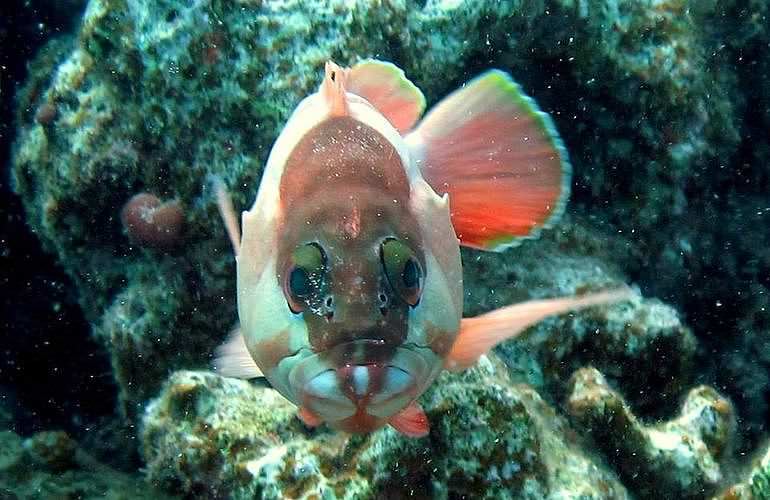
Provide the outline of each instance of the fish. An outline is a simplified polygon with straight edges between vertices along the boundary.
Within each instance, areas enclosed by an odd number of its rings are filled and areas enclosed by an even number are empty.
[[[239,326],[217,352],[213,368],[222,375],[247,379],[265,377],[271,386],[298,408],[298,417],[310,427],[324,424],[349,433],[367,433],[389,425],[410,438],[429,434],[430,423],[418,400],[442,371],[468,369],[497,344],[515,336],[548,316],[625,298],[629,290],[617,289],[579,296],[527,301],[474,317],[463,318],[463,280],[460,246],[499,253],[555,225],[565,209],[570,190],[571,168],[566,150],[549,115],[541,111],[508,74],[497,69],[484,72],[437,103],[423,118],[427,99],[395,64],[367,58],[347,69],[327,61],[320,89],[299,103],[273,145],[265,165],[254,205],[237,219],[223,181],[215,186],[217,202],[236,256]]]

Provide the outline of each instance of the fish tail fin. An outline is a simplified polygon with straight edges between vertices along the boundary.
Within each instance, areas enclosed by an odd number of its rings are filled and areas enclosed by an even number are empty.
[[[562,214],[568,197],[571,179],[571,168],[566,151],[551,119],[527,96],[508,74],[498,70],[491,70],[473,80],[438,103],[405,139],[425,179],[438,194],[449,193],[453,226],[462,245],[485,250],[499,251],[519,243],[522,239],[536,237],[541,229],[551,227]]]
[[[527,328],[550,316],[597,305],[621,301],[630,298],[633,292],[627,286],[617,289],[605,291],[577,297],[567,297],[529,301],[504,307],[476,317],[462,319],[459,333],[445,362],[445,367],[453,371],[458,371],[469,367],[475,363],[479,357],[503,341],[517,336]]]

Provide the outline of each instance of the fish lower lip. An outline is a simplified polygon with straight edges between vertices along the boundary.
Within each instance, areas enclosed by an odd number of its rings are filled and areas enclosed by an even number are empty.
[[[428,378],[430,369],[427,363],[421,355],[414,351],[403,346],[393,346],[378,340],[358,340],[340,344],[328,350],[305,358],[294,367],[289,374],[289,382],[295,391],[302,392],[313,379],[325,372],[334,371],[348,367],[357,367],[378,366],[384,368],[391,367],[402,371],[410,376],[413,380],[422,381]]]

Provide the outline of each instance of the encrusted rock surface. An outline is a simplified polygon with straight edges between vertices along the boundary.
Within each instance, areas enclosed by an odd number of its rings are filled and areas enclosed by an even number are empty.
[[[718,495],[714,497],[714,500],[764,500],[770,498],[770,446],[766,446],[763,452],[758,454],[748,468],[748,472],[745,476],[746,479],[727,488]]]
[[[610,387],[601,373],[593,368],[583,368],[575,373],[571,381],[572,389],[566,406],[581,430],[591,436],[626,483],[642,498],[701,498],[715,491],[724,480],[724,465],[734,441],[735,419],[732,404],[711,388],[703,385],[689,390],[678,418],[648,426],[637,418],[622,397]]]
[[[105,498],[117,500],[124,499],[150,500],[171,498],[162,491],[146,484],[139,474],[130,475],[111,468],[100,463],[81,449],[66,433],[59,431],[48,431],[35,434],[25,439],[11,431],[0,431],[0,498],[12,500],[19,499],[75,499],[92,500]]]
[[[627,491],[599,460],[587,453],[563,419],[528,386],[511,383],[504,365],[493,357],[484,357],[479,365],[461,374],[445,373],[421,400],[431,422],[431,434],[424,439],[410,439],[389,428],[364,436],[352,436],[324,429],[306,430],[295,415],[296,409],[273,390],[206,372],[177,371],[169,380],[158,398],[151,403],[144,418],[143,447],[150,482],[173,490],[205,497],[231,495],[235,498],[370,498],[387,494],[387,498],[443,498],[464,496],[470,498],[628,498]]]
[[[497,349],[509,367],[515,380],[528,383],[555,402],[562,401],[568,380],[574,371],[587,364],[595,366],[625,390],[634,406],[648,414],[657,415],[676,404],[681,394],[692,381],[697,347],[696,338],[675,309],[659,300],[635,293],[631,299],[613,305],[547,319],[529,330],[519,339],[504,344]],[[537,244],[520,246],[503,254],[464,252],[464,269],[469,279],[466,288],[466,312],[474,314],[533,297],[540,298],[578,294],[620,286],[623,282],[622,273],[605,257],[624,250],[625,245],[583,220],[574,217],[568,219],[563,230],[544,234]]]

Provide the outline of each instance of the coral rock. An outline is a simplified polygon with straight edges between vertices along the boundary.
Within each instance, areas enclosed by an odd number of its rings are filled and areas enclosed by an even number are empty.
[[[698,343],[692,331],[685,325],[676,309],[669,304],[635,293],[629,300],[547,319],[532,327],[517,339],[499,346],[497,350],[508,366],[515,380],[531,384],[554,401],[562,401],[567,382],[574,371],[588,364],[596,367],[606,376],[625,389],[633,406],[651,415],[675,406],[677,394],[690,385]],[[464,268],[466,277],[467,313],[472,315],[526,299],[565,296],[621,286],[624,280],[622,274],[611,264],[612,256],[624,250],[623,242],[608,235],[579,218],[570,218],[561,231],[544,234],[537,243],[512,249],[502,255],[465,251]]]
[[[32,460],[47,469],[53,472],[61,472],[76,467],[76,459],[77,443],[68,435],[64,432],[60,431],[46,431],[35,434],[24,442],[24,446]]]
[[[626,483],[633,486],[633,490],[644,498],[700,498],[714,491],[724,478],[724,461],[733,438],[735,422],[731,404],[710,387],[700,386],[691,390],[685,400],[679,417],[656,425],[644,425],[633,413],[621,396],[610,387],[601,373],[593,368],[584,368],[575,373],[571,382],[572,390],[567,403],[568,410],[578,424],[590,434]]]
[[[389,427],[368,435],[353,436],[321,428],[309,432],[295,416],[296,409],[271,389],[205,372],[177,372],[171,377],[158,398],[151,403],[144,418],[143,449],[151,482],[189,494],[207,496],[230,495],[234,498],[370,498],[387,490],[389,498],[416,497],[529,498],[627,498],[627,493],[614,476],[583,452],[564,420],[529,387],[510,383],[505,366],[493,357],[483,358],[478,366],[459,374],[444,373],[421,400],[432,425],[428,438],[408,439]]]
[[[765,500],[770,499],[770,445],[766,445],[763,452],[759,453],[751,465],[749,471],[745,480],[727,488],[714,498],[714,500]]]
[[[81,449],[75,441],[62,431],[45,431],[24,439],[11,431],[2,431],[0,435],[0,499],[72,499],[76,498],[89,499],[102,498],[148,500],[162,500],[170,498],[162,492],[143,483],[138,475],[130,475],[100,463]]]

